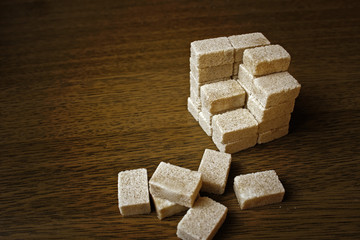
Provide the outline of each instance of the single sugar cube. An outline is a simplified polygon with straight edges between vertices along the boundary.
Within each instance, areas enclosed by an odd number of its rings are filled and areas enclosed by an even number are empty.
[[[196,81],[200,83],[205,83],[212,82],[220,80],[228,79],[232,76],[233,72],[233,63],[229,64],[214,66],[213,67],[201,68],[195,67],[197,66],[193,64],[191,58],[190,61],[190,69]]]
[[[231,154],[224,153],[209,149],[205,149],[198,171],[202,174],[202,180],[203,184],[201,190],[202,191],[217,194],[223,194],[225,190],[226,183],[227,181],[230,168],[231,160]]]
[[[243,56],[243,63],[246,68],[252,75],[256,76],[260,76],[278,72],[287,71],[288,67],[289,67],[291,58],[289,53],[285,49],[279,45],[267,45],[269,46],[258,47],[245,50]]]
[[[147,170],[143,168],[140,169],[130,170],[119,172],[118,177],[118,201],[120,213],[124,216],[134,215],[141,214],[148,214],[151,210],[149,197],[148,184]]]
[[[223,205],[207,197],[200,197],[195,203],[193,207],[189,209],[185,215],[177,225],[177,236],[181,239],[195,240],[202,239],[212,239],[222,225],[226,218],[227,213],[228,209]]]
[[[234,48],[235,54],[234,59],[235,57],[235,62],[237,62],[241,63],[243,59],[243,53],[245,49],[268,45],[270,44],[270,42],[263,34],[259,32],[254,32],[256,33],[251,33],[238,35],[234,35],[229,37],[228,38],[231,44]]]
[[[199,115],[200,111],[197,105],[192,101],[190,97],[188,97],[187,102],[187,108],[190,113],[194,118],[197,122],[199,119]]]
[[[200,112],[199,117],[199,124],[200,126],[208,136],[211,136],[212,134],[212,128],[210,122],[206,120],[206,118],[204,116],[203,112]]]
[[[258,91],[257,90],[254,84],[254,81],[255,77],[248,72],[244,66],[244,64],[240,64],[238,72],[238,81],[239,83],[244,89],[247,93],[249,95],[251,95]]]
[[[258,140],[258,144],[266,143],[282,137],[288,134],[289,126],[290,125],[285,125],[285,126],[270,130],[266,132],[260,133],[259,132]]]
[[[187,207],[185,207],[167,200],[155,197],[152,196],[155,207],[157,214],[158,218],[161,220],[165,218],[165,217],[169,217],[181,212],[187,210]]]
[[[288,102],[281,103],[272,107],[268,108],[264,108],[258,101],[255,97],[251,96],[249,96],[248,100],[246,105],[249,110],[254,116],[255,118],[258,122],[267,121],[271,120],[283,115],[289,114],[293,111],[295,103],[295,99]]]
[[[191,47],[190,49],[191,53],[191,57],[195,66],[199,68],[202,68],[222,65],[229,64],[233,64],[234,60],[234,50],[228,38],[226,37],[219,37],[215,38],[202,40],[191,42]]]
[[[270,120],[258,122],[259,123],[258,127],[258,131],[259,135],[266,132],[271,131],[269,130],[280,128],[289,124],[291,118],[291,114],[289,113]]]
[[[155,197],[166,199],[170,201],[186,207],[192,207],[197,196],[201,188],[202,184],[201,177],[201,173],[167,163],[161,162],[158,166],[151,178],[149,182],[150,188],[150,193]]]
[[[238,139],[238,141],[229,143],[222,143],[213,137],[213,139],[212,137],[214,143],[221,153],[222,152],[232,154],[249,148],[255,146],[257,142],[258,138],[258,136],[257,135],[253,135],[251,136]]]
[[[282,201],[285,191],[285,190],[278,177],[274,170],[266,171],[236,176],[234,180],[234,190],[241,209],[246,209],[270,204],[280,202]]]
[[[253,115],[246,109],[241,108],[235,110],[226,112],[222,114],[214,115],[212,119],[213,138],[218,140],[216,142],[222,143],[226,143],[237,142],[240,138],[252,137],[257,135],[258,129],[258,124]]]
[[[222,81],[205,85],[201,87],[201,92],[200,96],[201,96],[202,107],[207,109],[211,114],[215,114],[241,107],[243,107],[245,103],[245,95],[246,95],[245,91],[236,80],[229,80],[225,81]]]

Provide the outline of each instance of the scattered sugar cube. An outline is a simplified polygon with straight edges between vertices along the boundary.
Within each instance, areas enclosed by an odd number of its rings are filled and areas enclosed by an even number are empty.
[[[192,207],[197,196],[201,188],[202,184],[201,177],[201,173],[167,163],[161,162],[158,166],[151,178],[149,182],[150,188],[150,193],[155,197],[166,199],[170,201],[186,207]]]
[[[200,110],[199,110],[197,105],[193,103],[193,102],[190,97],[188,97],[187,102],[187,108],[190,113],[194,118],[197,122],[199,120],[199,116]]]
[[[231,154],[234,153],[247,149],[256,145],[258,138],[258,136],[256,135],[251,135],[253,136],[238,139],[238,141],[237,142],[225,143],[227,144],[222,143],[218,140],[213,137],[214,138],[212,138],[215,145],[216,145],[220,152],[223,152]]]
[[[247,90],[249,94],[254,96],[264,108],[268,108],[286,102],[290,102],[294,100],[299,94],[301,86],[296,79],[287,72],[276,73],[256,78],[247,71],[242,64],[239,69],[239,79],[238,81],[243,88]]]
[[[212,239],[222,225],[226,218],[227,213],[228,209],[223,205],[207,197],[200,197],[195,203],[193,207],[189,209],[185,215],[177,225],[177,236],[181,239],[189,239],[193,240],[202,239]]]
[[[190,58],[190,68],[192,73],[194,77],[197,82],[202,83],[212,82],[220,80],[230,79],[233,73],[233,63],[224,65],[220,65],[211,67],[203,68],[199,68],[194,65]]]
[[[271,120],[283,115],[289,114],[293,111],[295,103],[295,99],[288,102],[281,103],[272,107],[268,108],[264,108],[258,101],[255,97],[251,96],[249,96],[247,103],[247,109],[254,115],[255,119],[259,122]]]
[[[266,143],[271,141],[282,137],[288,134],[289,126],[290,125],[285,125],[285,126],[262,133],[259,134],[258,139],[258,144]]]
[[[258,127],[258,131],[259,135],[273,129],[280,128],[286,125],[290,125],[289,124],[291,118],[291,114],[284,114],[286,115],[277,116],[279,117],[270,120],[258,122],[259,123]]]
[[[118,201],[120,213],[124,216],[134,215],[141,214],[148,214],[151,210],[149,197],[148,184],[147,170],[143,168],[140,169],[130,170],[119,172],[118,177]]]
[[[216,38],[208,39],[191,42],[191,47],[190,49],[191,53],[191,57],[194,61],[194,65],[200,68],[210,67],[215,66],[228,64],[232,64],[234,61],[234,50],[228,38],[226,37],[220,37]]]
[[[216,114],[219,113],[236,108],[243,107],[245,103],[245,91],[236,80],[229,80],[203,85],[201,88],[201,97],[202,107],[208,109],[206,110],[212,114]]]
[[[200,126],[208,136],[211,136],[212,134],[212,128],[210,122],[208,122],[204,116],[205,115],[201,112],[200,111],[199,118],[199,124]]]
[[[246,68],[252,75],[256,76],[260,76],[278,72],[287,71],[290,63],[291,58],[289,53],[285,49],[279,45],[267,45],[269,46],[258,47],[245,50],[243,54],[243,63]]]
[[[152,196],[155,207],[157,214],[158,218],[161,220],[166,217],[169,217],[176,214],[184,211],[187,210],[187,207],[182,206],[178,204],[168,201],[168,200],[155,197]]]
[[[257,134],[258,130],[258,124],[253,115],[246,109],[241,108],[235,110],[226,112],[222,114],[214,115],[212,119],[213,139],[217,139],[219,143],[227,143],[236,142],[242,138],[251,137]]]
[[[285,191],[283,186],[274,170],[266,171],[236,176],[234,180],[234,190],[239,203],[241,210],[255,207],[262,206],[274,203],[281,202],[283,198]]]
[[[235,35],[228,37],[229,40],[231,44],[234,48],[235,54],[234,59],[235,57],[235,62],[242,62],[243,58],[243,53],[245,49],[268,45],[271,43],[269,41],[262,33],[258,32],[254,32],[256,33],[243,34],[239,35]]]
[[[231,154],[224,153],[209,149],[205,149],[198,171],[202,174],[202,180],[203,184],[201,190],[202,191],[217,194],[222,194],[224,193],[227,180],[230,168],[231,160]]]

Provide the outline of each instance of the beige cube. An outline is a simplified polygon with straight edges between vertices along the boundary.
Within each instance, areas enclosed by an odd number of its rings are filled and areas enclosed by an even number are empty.
[[[208,136],[212,136],[212,128],[210,122],[207,121],[204,116],[202,112],[200,112],[199,117],[199,124],[200,126]]]
[[[286,115],[279,116],[276,118],[266,121],[264,121],[258,122],[258,131],[259,135],[268,131],[279,128],[286,126],[284,125],[289,125],[290,120],[291,118],[291,114],[284,114]]]
[[[212,125],[212,116],[213,118],[214,114],[210,113],[207,109],[202,106],[201,109],[202,115],[206,121],[207,122],[211,125]]]
[[[168,200],[155,197],[152,196],[155,207],[157,214],[158,218],[161,220],[167,217],[169,217],[181,212],[186,211],[188,208],[172,202],[168,201]]]
[[[231,160],[231,154],[224,153],[209,149],[205,149],[198,171],[202,174],[202,180],[203,184],[201,190],[202,191],[217,194],[223,194],[225,190],[227,180],[230,168]]]
[[[239,108],[244,106],[245,102],[245,91],[236,80],[229,80],[225,81],[222,81],[214,83],[203,85],[201,88],[201,97],[202,107],[208,109],[206,110],[212,114],[215,114],[234,109]]]
[[[258,144],[266,143],[282,137],[288,134],[289,126],[290,125],[285,125],[285,126],[262,133],[259,134],[258,139]]]
[[[234,180],[234,190],[241,209],[246,209],[270,204],[280,202],[282,201],[285,191],[285,190],[278,177],[274,170],[266,171],[236,176]]]
[[[215,66],[228,64],[232,64],[234,61],[234,50],[228,38],[226,37],[217,37],[219,38],[214,38],[202,40],[191,42],[191,47],[190,49],[191,53],[191,57],[194,61],[194,65],[200,68],[210,67]]]
[[[120,213],[124,216],[134,215],[141,214],[147,214],[151,211],[149,195],[148,187],[148,183],[147,170],[143,168],[139,169],[130,170],[119,172],[118,177],[118,202]]]
[[[190,60],[190,68],[193,75],[195,79],[198,83],[206,83],[218,81],[228,79],[232,76],[233,72],[233,63],[224,65],[220,65],[211,67],[203,68],[199,68],[193,64],[191,58]]]
[[[235,54],[234,59],[235,57],[235,62],[242,62],[243,58],[243,53],[245,49],[268,45],[271,43],[269,41],[262,33],[258,32],[254,32],[256,33],[243,34],[239,35],[235,35],[228,37],[229,40],[231,44],[234,48]]]
[[[264,108],[258,101],[255,97],[251,96],[248,99],[246,106],[253,115],[258,122],[268,121],[279,117],[280,116],[289,114],[293,111],[295,103],[295,99],[288,102],[281,103],[272,107],[268,108]]]
[[[287,72],[275,73],[260,77],[254,77],[245,69],[244,65],[240,65],[239,72],[239,79],[238,81],[243,88],[246,89],[249,94],[254,96],[258,101],[264,108],[268,108],[286,102],[290,102],[296,99],[300,92],[301,86],[295,78]]]
[[[202,185],[201,177],[201,173],[167,163],[161,162],[158,166],[154,173],[149,182],[150,188],[150,193],[155,197],[162,198],[186,207],[192,207],[197,196],[198,195]]]
[[[255,76],[260,76],[278,72],[287,71],[288,67],[289,67],[291,58],[289,53],[285,49],[279,45],[267,45],[269,46],[258,47],[250,49],[245,49],[243,56],[243,61],[244,65],[249,72]]]
[[[220,143],[228,143],[237,142],[240,138],[252,137],[257,134],[258,130],[258,124],[253,115],[248,111],[250,110],[240,108],[235,110],[226,112],[222,114],[214,115],[212,119],[213,138],[216,139]]]
[[[222,225],[226,218],[227,213],[228,209],[223,205],[207,197],[200,197],[195,203],[194,207],[189,209],[185,215],[177,225],[177,236],[181,239],[193,240],[204,239],[212,239]]]
[[[199,119],[199,115],[200,111],[197,105],[193,103],[193,102],[190,97],[188,97],[187,102],[187,108],[190,113],[194,118],[197,122]]]
[[[253,135],[251,136],[238,139],[238,141],[224,144],[224,143],[219,142],[218,140],[213,137],[213,141],[216,146],[219,150],[221,152],[232,154],[249,148],[255,146],[257,142],[258,137],[257,135]]]

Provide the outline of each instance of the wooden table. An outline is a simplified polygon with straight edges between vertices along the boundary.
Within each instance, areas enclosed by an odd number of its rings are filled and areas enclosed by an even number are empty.
[[[289,136],[233,154],[233,161],[225,194],[221,196],[208,195],[229,208],[229,215],[215,239],[295,239],[355,238],[360,236],[360,137],[360,44],[360,5],[358,1],[202,1],[36,1],[25,0],[21,1],[0,1],[0,192],[0,239],[127,239],[176,239],[176,226],[182,216],[178,215],[159,221],[154,211],[149,215],[123,218],[119,213],[117,203],[117,173],[122,170],[146,167],[150,177],[161,160],[197,171],[204,148],[217,149],[187,111],[186,100],[189,94],[189,54],[190,42],[201,39],[260,31],[273,43],[281,44],[293,56],[289,72],[303,85],[293,113]],[[287,192],[282,203],[241,211],[232,188],[234,176],[269,169],[275,169]]]

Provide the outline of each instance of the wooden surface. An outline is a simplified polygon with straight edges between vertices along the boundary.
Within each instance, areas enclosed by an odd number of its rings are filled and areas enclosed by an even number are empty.
[[[293,56],[289,72],[303,85],[292,116],[290,134],[278,140],[234,154],[232,166],[225,194],[221,196],[209,196],[229,207],[229,215],[215,239],[261,239],[265,238],[288,239],[300,238],[309,239],[354,239],[360,235],[360,166],[359,162],[360,96],[360,13],[359,1],[172,1],[0,1],[0,239],[7,239],[174,239],[180,215],[159,221],[154,211],[149,215],[122,218],[117,208],[117,173],[122,170],[146,167],[150,177],[159,163],[163,161],[196,170],[205,148],[216,149],[214,145],[187,111],[186,100],[189,94],[189,50],[191,41],[207,38],[262,31],[271,42],[281,44]],[[287,192],[282,203],[241,211],[232,189],[233,180],[236,175],[275,168]]]

